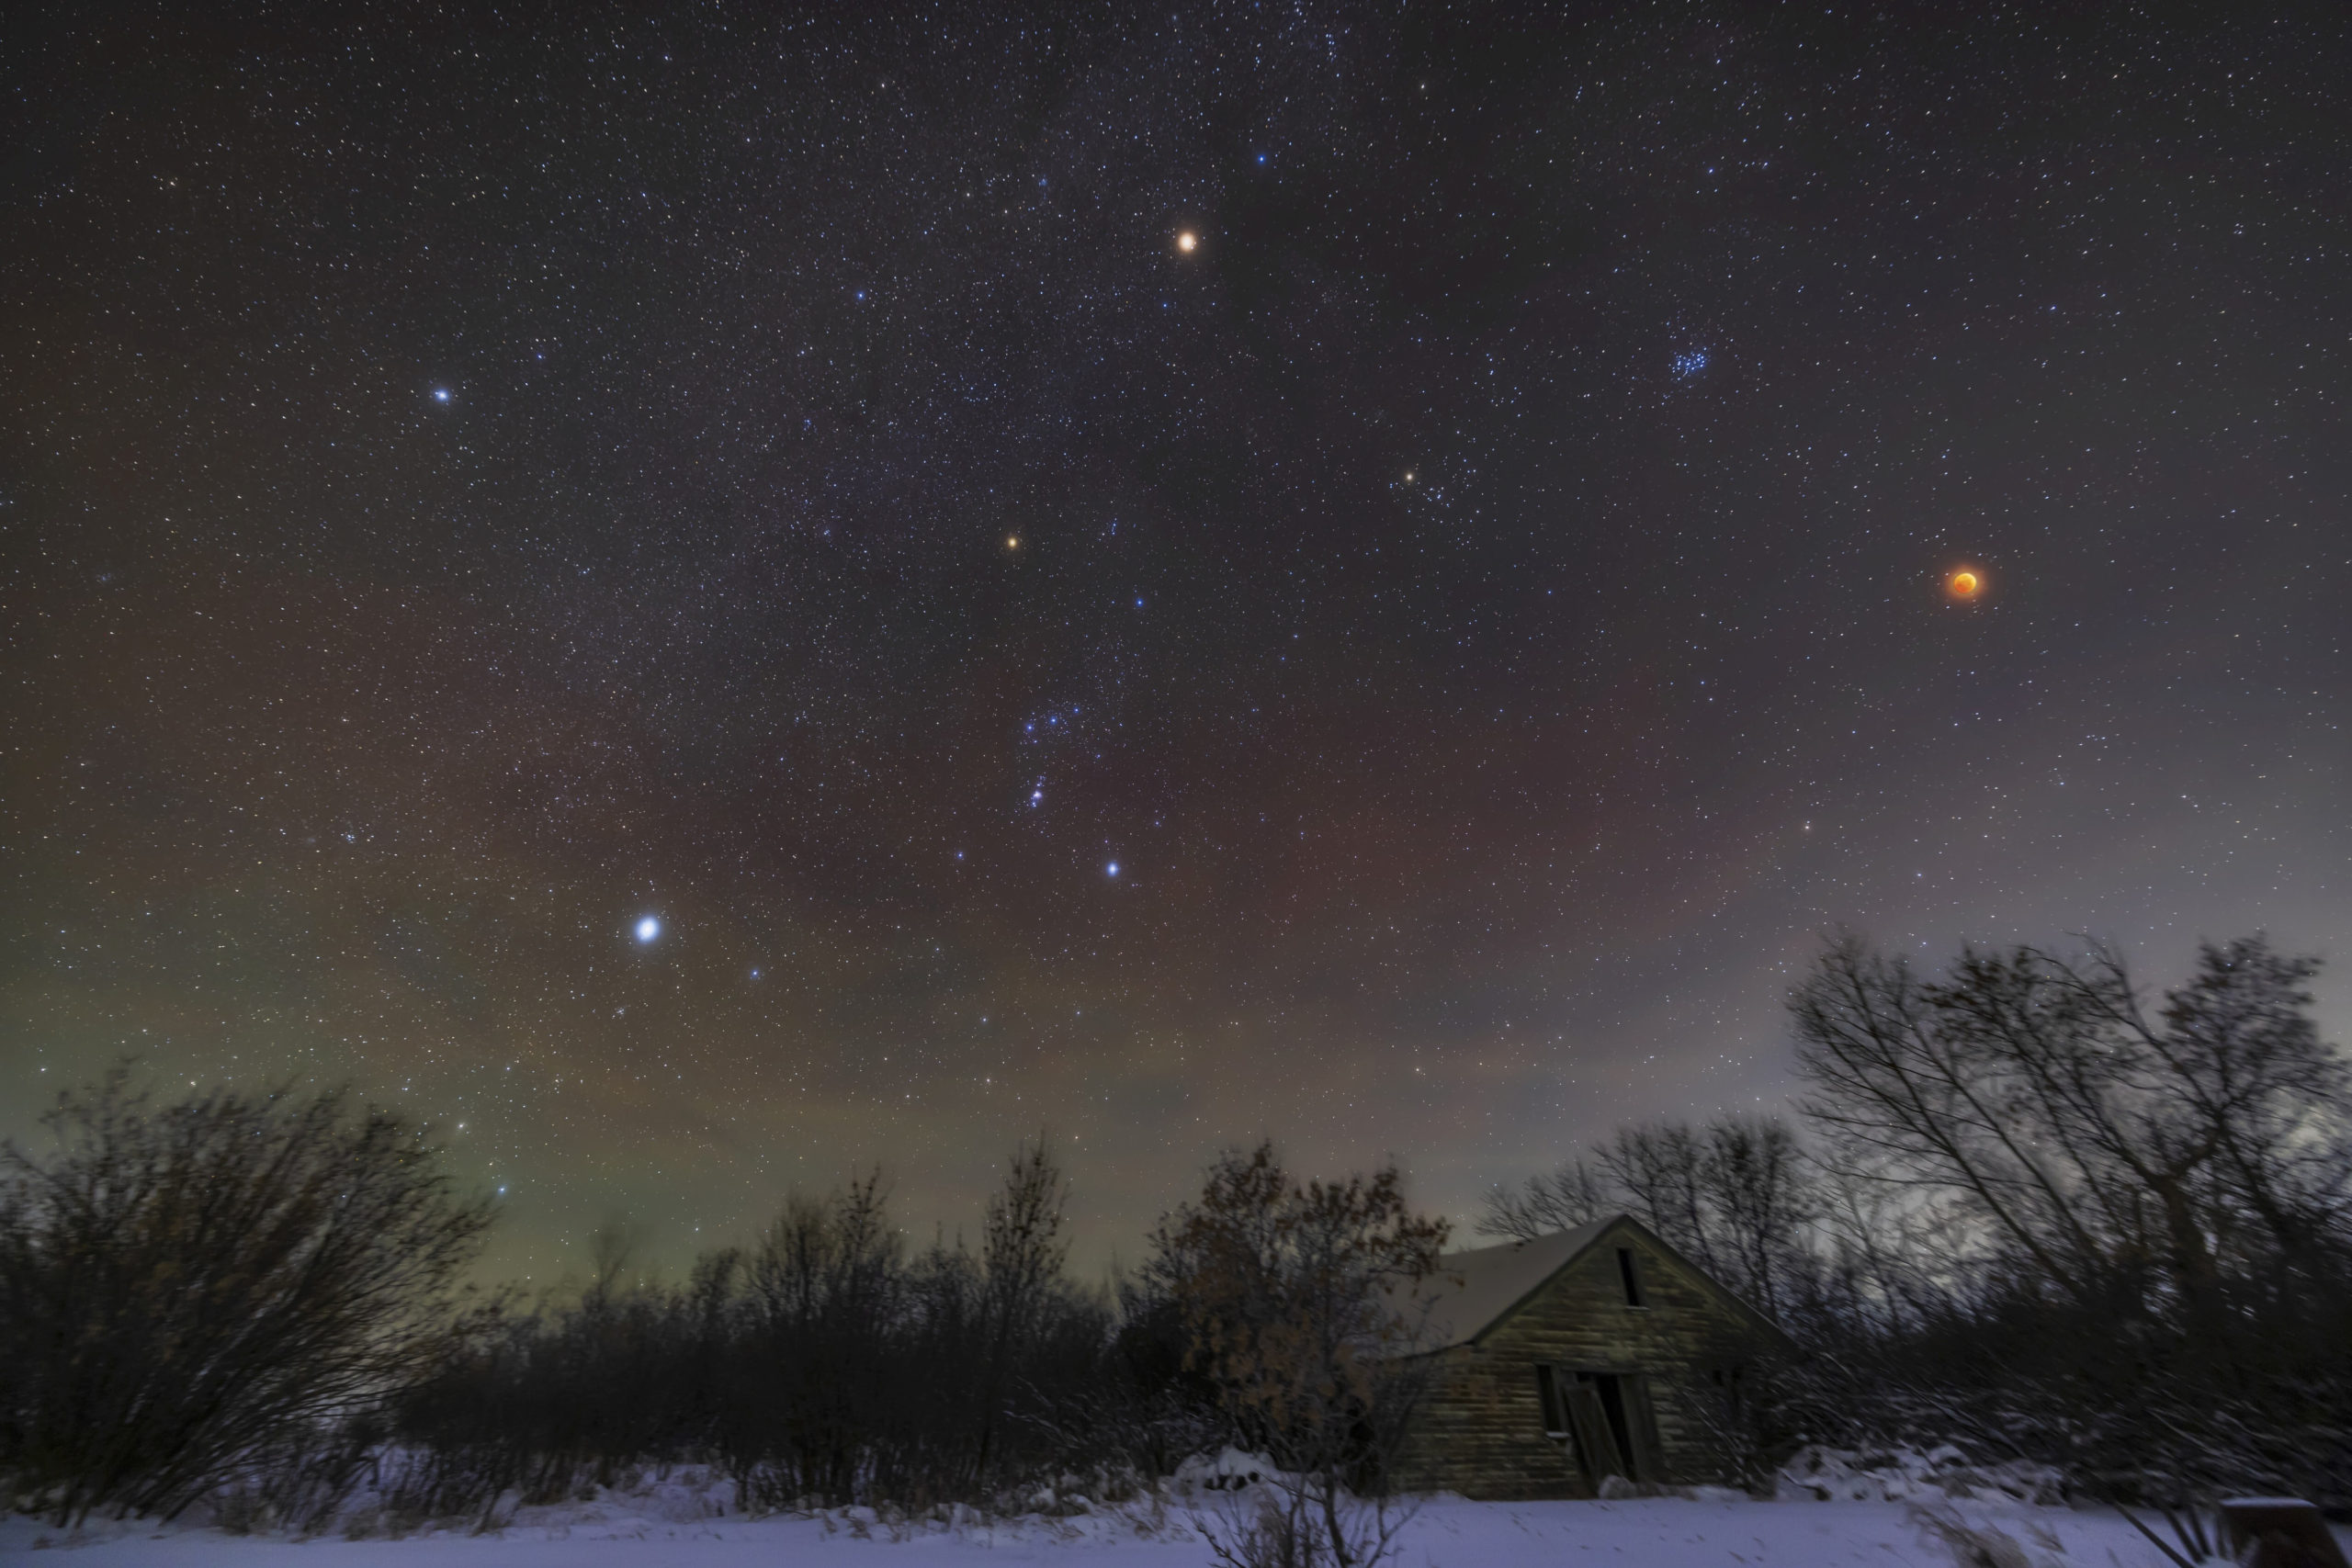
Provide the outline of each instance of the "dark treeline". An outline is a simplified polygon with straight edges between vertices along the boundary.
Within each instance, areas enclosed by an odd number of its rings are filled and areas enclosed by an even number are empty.
[[[709,1461],[731,1473],[743,1506],[772,1509],[885,1500],[911,1509],[956,1501],[1019,1505],[1040,1480],[1073,1473],[1089,1491],[1121,1488],[1181,1459],[1202,1437],[1183,1409],[1150,1394],[1110,1292],[1073,1285],[1065,1269],[1064,1180],[1042,1142],[1021,1149],[986,1210],[978,1248],[940,1239],[911,1253],[888,1218],[878,1177],[821,1200],[795,1194],[754,1247],[706,1253],[683,1285],[622,1284],[628,1259],[617,1245],[601,1247],[596,1275],[576,1302],[524,1312],[500,1302],[461,1317],[436,1363],[390,1404],[387,1434],[401,1453],[400,1506],[431,1516],[487,1512],[511,1487],[524,1501],[553,1500],[645,1464]]]
[[[1271,1456],[1286,1479],[1280,1505],[1227,1519],[1223,1549],[1238,1561],[1376,1561],[1399,1517],[1376,1499],[1417,1392],[1409,1327],[1385,1307],[1434,1268],[1447,1228],[1409,1210],[1393,1168],[1341,1182],[1296,1181],[1265,1147],[1224,1157],[1154,1231],[1143,1266],[1117,1286],[1085,1287],[1069,1273],[1064,1179],[1042,1139],[1016,1152],[976,1237],[910,1246],[872,1176],[827,1195],[791,1194],[754,1244],[706,1253],[678,1283],[638,1280],[616,1237],[604,1238],[584,1288],[537,1301],[459,1288],[490,1221],[418,1127],[338,1096],[209,1094],[161,1106],[116,1076],[53,1112],[54,1153],[0,1159],[0,1475],[12,1503],[71,1523],[96,1508],[169,1515],[202,1502],[225,1519],[318,1528],[363,1493],[391,1517],[480,1518],[684,1461],[722,1469],[741,1507],[1052,1508],[1120,1498],[1225,1441]],[[2352,1503],[2352,1107],[2343,1059],[2312,1028],[2308,963],[2251,941],[2205,951],[2195,976],[2149,1006],[2109,953],[1969,953],[1936,980],[1855,942],[1831,948],[1791,998],[1805,1096],[1797,1125],[1758,1117],[1628,1128],[1552,1173],[1494,1193],[1481,1229],[1530,1235],[1627,1209],[1788,1328],[1804,1352],[1727,1401],[1721,1434],[1760,1483],[1798,1442],[1936,1445],[2055,1463],[2091,1493],[2163,1501],[2256,1488]]]
[[[1068,1274],[1064,1179],[1043,1140],[1022,1146],[983,1212],[978,1246],[940,1238],[913,1250],[889,1218],[878,1175],[821,1199],[793,1193],[754,1246],[705,1253],[678,1285],[632,1278],[626,1243],[601,1232],[588,1284],[562,1300],[457,1289],[489,1221],[484,1204],[458,1197],[421,1130],[380,1111],[354,1114],[342,1096],[209,1095],[156,1107],[118,1075],[51,1113],[61,1152],[44,1163],[8,1150],[0,1222],[0,1471],[13,1505],[75,1523],[95,1508],[170,1517],[202,1500],[244,1522],[322,1526],[362,1484],[392,1518],[494,1517],[502,1504],[557,1501],[669,1463],[708,1462],[734,1479],[739,1506],[758,1510],[879,1502],[912,1511],[961,1501],[993,1509],[1057,1506],[1056,1483],[1114,1498],[1169,1469],[1216,1435],[1213,1410],[1189,1382],[1166,1305],[1075,1283]]]
[[[1757,1116],[1628,1128],[1553,1172],[1493,1193],[1479,1228],[1492,1235],[1532,1235],[1627,1209],[1782,1323],[1808,1352],[1747,1408],[1749,1451],[1768,1461],[1802,1437],[1860,1445],[1956,1441],[1984,1459],[2025,1458],[2057,1465],[2092,1494],[2165,1500],[2235,1490],[2282,1490],[2352,1506],[2352,1101],[2344,1058],[2315,1032],[2307,985],[2317,965],[2252,940],[2204,949],[2194,976],[2150,1006],[2111,952],[1966,952],[1940,981],[1851,941],[1830,949],[1791,998],[1804,1094],[1800,1127]]]

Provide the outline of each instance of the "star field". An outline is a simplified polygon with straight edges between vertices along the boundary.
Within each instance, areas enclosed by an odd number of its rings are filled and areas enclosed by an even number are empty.
[[[1780,996],[1826,929],[1920,948],[2092,931],[2165,965],[2197,938],[2254,930],[2341,958],[2347,924],[2352,252],[2342,15],[1984,9],[1942,18],[1827,7],[1183,6],[1141,13],[696,5],[518,20],[469,10],[268,10],[220,20],[69,6],[16,27],[0,144],[0,588],[6,604],[0,791],[0,1129],[23,1137],[50,1092],[135,1052],[161,1081],[346,1079],[432,1120],[508,1207],[500,1267],[556,1272],[603,1217],[625,1213],[670,1255],[755,1227],[783,1191],[882,1162],[910,1221],[967,1221],[996,1159],[1039,1125],[1062,1137],[1097,1254],[1126,1248],[1217,1145],[1272,1133],[1310,1169],[1400,1157],[1425,1201],[1448,1211],[1623,1118],[1776,1102],[1788,1084]]]

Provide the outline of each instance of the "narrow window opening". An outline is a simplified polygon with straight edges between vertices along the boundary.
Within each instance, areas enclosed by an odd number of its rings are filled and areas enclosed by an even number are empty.
[[[1629,1247],[1619,1247],[1617,1254],[1625,1303],[1630,1307],[1644,1307],[1645,1303],[1636,1260],[1633,1249]]]
[[[1570,1433],[1568,1418],[1554,1367],[1544,1365],[1535,1368],[1544,1433],[1547,1438],[1557,1441],[1568,1439]]]

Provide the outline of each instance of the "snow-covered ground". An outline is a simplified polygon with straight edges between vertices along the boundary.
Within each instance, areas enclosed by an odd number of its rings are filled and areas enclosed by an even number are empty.
[[[255,1563],[295,1568],[971,1568],[1030,1562],[1058,1568],[1198,1568],[1210,1555],[1179,1507],[1158,1515],[1109,1510],[1057,1520],[892,1527],[860,1510],[814,1517],[696,1517],[693,1497],[662,1489],[521,1513],[494,1535],[422,1528],[401,1539],[323,1537],[307,1541],[224,1534],[209,1528],[97,1524],[75,1536],[19,1517],[0,1522],[0,1560],[55,1551],[76,1563],[195,1568]],[[1406,1531],[1399,1568],[1550,1568],[1582,1564],[1650,1568],[1831,1568],[1989,1562],[2009,1568],[2165,1568],[2165,1558],[2117,1514],[1981,1499],[1938,1502],[1698,1500],[1675,1497],[1596,1502],[1475,1503],[1445,1497],[1430,1502]],[[1985,1557],[1961,1557],[1921,1509],[1981,1530],[1997,1531],[2012,1547]]]

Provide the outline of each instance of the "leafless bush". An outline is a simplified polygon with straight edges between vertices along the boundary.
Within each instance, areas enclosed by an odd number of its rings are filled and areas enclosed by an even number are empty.
[[[1283,1488],[1264,1483],[1218,1493],[1204,1510],[1195,1509],[1195,1527],[1210,1546],[1214,1560],[1228,1568],[1318,1568],[1328,1558],[1321,1550],[1322,1532],[1308,1516],[1303,1488]]]
[[[306,1536],[331,1527],[354,1492],[375,1470],[382,1429],[372,1410],[359,1417],[294,1429],[256,1455],[246,1476],[211,1493],[209,1502],[215,1521],[230,1529],[229,1511],[241,1509],[253,1529],[287,1529]]]
[[[447,1287],[473,1253],[489,1220],[483,1204],[458,1199],[423,1133],[390,1112],[353,1110],[344,1094],[246,1096],[224,1089],[158,1108],[117,1072],[92,1092],[65,1095],[46,1120],[60,1146],[44,1160],[10,1146],[0,1152],[0,1343],[8,1346],[8,1378],[0,1395],[0,1462],[17,1502],[72,1524],[97,1506],[171,1517],[204,1495],[291,1453],[316,1453],[311,1436],[361,1416],[416,1371],[435,1346]],[[305,1458],[292,1471],[308,1491],[324,1480]]]
[[[1381,1492],[1360,1495],[1342,1487],[1335,1491],[1313,1473],[1278,1472],[1253,1485],[1216,1494],[1204,1509],[1194,1509],[1193,1524],[1210,1546],[1215,1560],[1229,1568],[1361,1568],[1382,1562],[1394,1552],[1398,1535],[1418,1513],[1417,1502]]]
[[[2033,1568],[2034,1559],[2024,1547],[2004,1530],[1986,1524],[1969,1524],[1950,1505],[1914,1506],[1906,1510],[1913,1522],[1939,1539],[1949,1549],[1958,1568]]]

